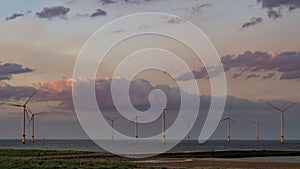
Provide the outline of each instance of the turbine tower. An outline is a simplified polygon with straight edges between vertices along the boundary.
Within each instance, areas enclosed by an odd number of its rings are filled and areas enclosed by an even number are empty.
[[[190,121],[185,118],[186,117],[181,116],[183,120],[184,119],[187,123],[187,141],[190,142],[191,141],[190,134]]]
[[[258,133],[259,129],[259,121],[250,121],[255,124],[256,128],[256,142],[259,142],[259,131]]]
[[[230,109],[229,109],[227,118],[224,118],[220,121],[224,121],[227,120],[228,124],[228,134],[227,141],[229,144],[231,140],[230,136],[231,132],[231,127],[230,129],[231,122],[235,125],[236,125],[235,121],[231,118],[231,115],[232,105],[230,105]]]
[[[114,140],[114,121],[118,120],[121,116],[114,118],[113,119],[108,117],[106,117],[111,123],[112,130],[111,131],[111,138],[113,142]]]
[[[137,143],[138,141],[138,137],[139,139],[138,132],[138,116],[137,115],[132,119],[134,120],[131,120],[127,127],[128,127],[133,123],[135,123],[135,139]]]
[[[164,108],[162,111],[161,117],[162,119],[162,142],[164,145],[166,140],[165,137],[165,111],[172,110],[178,110],[175,108]],[[162,103],[156,95],[154,92],[154,97],[161,106],[163,107],[163,104]]]
[[[32,113],[32,111],[31,110],[27,108],[31,115],[31,117],[29,121],[28,125],[32,124],[32,136],[31,140],[33,144],[35,140],[34,136],[35,126],[35,124],[34,117],[38,115],[44,114],[47,112],[35,113],[36,114]]]
[[[4,103],[7,105],[8,105],[16,107],[23,107],[23,123],[22,127],[23,125],[22,132],[22,142],[24,145],[26,140],[25,131],[25,117],[26,115],[29,120],[29,117],[28,110],[30,111],[28,107],[27,106],[27,105],[30,101],[33,96],[34,96],[37,91],[34,91],[30,96],[25,102],[22,106],[22,104]]]
[[[261,116],[258,116],[260,117],[256,120],[250,120],[250,122],[254,123],[256,127],[256,142],[259,142],[259,131],[260,121],[263,116],[262,114]]]
[[[284,115],[285,111],[286,111],[294,106],[296,103],[293,103],[288,106],[284,107],[286,108],[281,109],[277,107],[270,103],[266,103],[273,108],[275,110],[279,112],[280,112],[281,116],[281,134],[280,141],[282,145],[284,142]]]

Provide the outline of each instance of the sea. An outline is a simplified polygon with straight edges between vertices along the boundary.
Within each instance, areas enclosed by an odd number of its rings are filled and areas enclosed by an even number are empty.
[[[196,140],[189,141],[191,142],[183,141],[179,142],[175,147],[167,152],[173,153],[178,152],[205,152],[218,151],[241,150],[272,150],[295,151],[300,151],[300,140],[286,140],[284,144],[282,144],[277,140],[261,140],[257,143],[256,141],[252,140],[233,140],[229,143],[226,142],[226,140],[209,140],[201,144]],[[68,150],[79,151],[102,152],[106,151],[100,147],[91,140],[51,140],[45,139],[41,140],[37,140],[33,143],[29,140],[23,145],[20,140],[14,139],[0,139],[0,149],[27,149],[50,150]],[[300,162],[300,156],[288,156],[280,157],[261,157],[237,158],[234,159],[238,160],[246,160],[265,161],[269,161]],[[134,140],[131,141],[134,142]],[[165,143],[168,144],[168,142]]]

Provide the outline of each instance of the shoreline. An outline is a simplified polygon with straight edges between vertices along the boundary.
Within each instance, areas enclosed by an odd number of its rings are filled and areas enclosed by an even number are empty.
[[[29,168],[31,167],[31,163],[35,165],[40,163],[47,165],[51,164],[56,165],[56,163],[61,164],[71,164],[75,166],[78,164],[83,165],[81,164],[92,165],[97,164],[107,166],[117,166],[121,165],[125,168],[132,168],[130,167],[135,168],[203,168],[207,169],[212,168],[263,168],[267,169],[276,168],[284,168],[291,169],[300,168],[300,161],[292,162],[265,161],[251,160],[245,160],[242,158],[251,157],[271,157],[278,156],[276,157],[291,156],[300,156],[300,151],[274,151],[264,150],[258,151],[254,150],[248,151],[224,151],[208,152],[186,153],[168,153],[162,154],[152,157],[138,159],[136,158],[128,158],[116,155],[106,152],[94,152],[76,151],[66,150],[62,151],[58,150],[24,150],[4,149],[0,149],[0,159],[5,162],[10,161],[13,165],[17,159],[22,161],[19,163],[29,162]]]

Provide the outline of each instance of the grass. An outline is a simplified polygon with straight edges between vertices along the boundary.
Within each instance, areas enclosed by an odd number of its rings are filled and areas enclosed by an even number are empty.
[[[89,154],[93,152],[75,151],[69,151],[65,150],[61,151],[51,150],[20,150],[7,149],[3,150],[0,150],[0,157],[41,157],[46,156],[63,155],[72,155]]]
[[[0,150],[0,169],[4,168],[8,169],[61,169],[59,168],[68,169],[92,169],[97,168],[110,169],[137,168],[135,164],[128,163],[124,163],[117,161],[113,161],[109,162],[100,159],[96,160],[90,159],[92,160],[80,160],[76,159],[64,160],[34,160],[27,157],[55,156],[68,155],[73,155],[86,154],[90,152],[62,151],[56,151],[34,150]]]

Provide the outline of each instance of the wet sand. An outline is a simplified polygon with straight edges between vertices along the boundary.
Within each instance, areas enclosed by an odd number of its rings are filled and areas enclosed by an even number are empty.
[[[161,158],[159,162],[157,163],[152,163],[146,162],[136,163],[140,166],[151,167],[157,167],[162,168],[160,167],[173,168],[234,168],[241,169],[239,168],[256,169],[299,169],[300,167],[300,162],[272,162],[256,161],[234,160],[223,159],[205,158],[196,158],[190,159],[186,161],[179,161],[184,159],[180,158],[178,159],[171,158],[173,159],[165,158]]]

